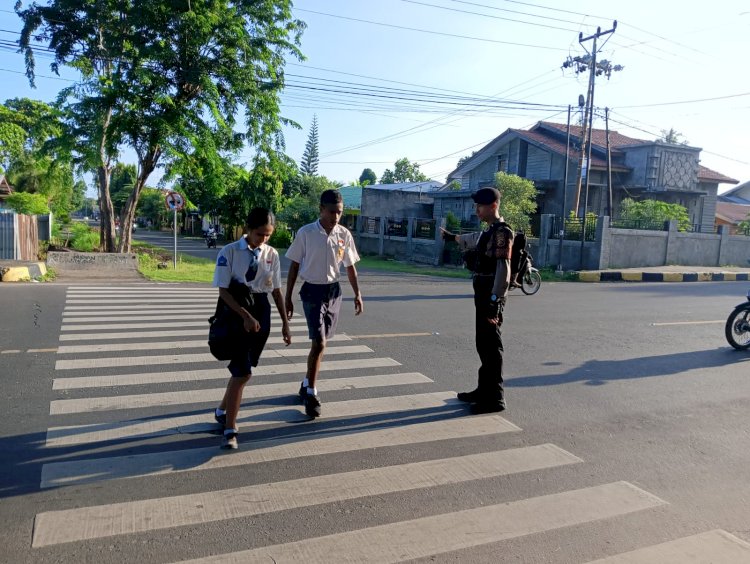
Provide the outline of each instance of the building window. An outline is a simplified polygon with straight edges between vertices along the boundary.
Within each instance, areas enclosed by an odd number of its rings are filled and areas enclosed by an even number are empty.
[[[504,155],[498,155],[497,158],[497,167],[496,171],[499,172],[505,172],[505,164],[506,164],[505,160]]]

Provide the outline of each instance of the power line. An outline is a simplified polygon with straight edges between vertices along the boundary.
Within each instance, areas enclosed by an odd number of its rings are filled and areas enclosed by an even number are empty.
[[[504,41],[449,33],[403,26],[344,16],[311,10],[296,8],[299,12],[311,13],[324,16],[385,27],[435,35],[486,42],[491,43],[517,46],[556,51],[566,51],[563,49],[554,47],[521,43]]]
[[[709,98],[679,101],[637,105],[621,106],[621,108],[638,108],[655,107],[677,105],[683,104],[696,103],[720,100],[739,97],[750,96],[750,92],[746,92],[744,93],[734,94]]]

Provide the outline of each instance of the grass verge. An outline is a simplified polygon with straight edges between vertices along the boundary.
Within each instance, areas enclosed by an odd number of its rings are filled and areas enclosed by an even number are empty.
[[[211,283],[214,271],[214,261],[178,253],[177,260],[177,269],[173,265],[173,254],[159,247],[138,241],[134,241],[132,247],[138,258],[138,268],[141,273],[150,280],[162,282],[178,282]]]

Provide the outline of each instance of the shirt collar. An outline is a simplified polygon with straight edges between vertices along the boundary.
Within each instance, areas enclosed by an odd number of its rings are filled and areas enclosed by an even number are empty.
[[[250,246],[247,240],[247,236],[243,235],[241,239],[239,240],[240,244],[240,246],[243,250],[247,250],[251,252],[255,251],[250,247]],[[258,255],[262,252],[263,247],[262,243],[260,246],[255,249],[256,250]]]
[[[319,218],[316,222],[318,230],[327,236],[330,236],[336,234],[339,230],[341,226],[338,222],[332,229],[330,233],[326,233],[325,229],[324,229],[320,220]]]

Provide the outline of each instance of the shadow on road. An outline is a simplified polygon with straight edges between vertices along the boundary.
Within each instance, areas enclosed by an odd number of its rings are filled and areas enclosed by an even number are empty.
[[[590,360],[580,366],[565,373],[552,375],[523,376],[506,380],[505,385],[509,387],[524,387],[551,386],[579,382],[594,386],[603,385],[611,381],[655,377],[676,374],[693,369],[710,368],[721,368],[746,362],[750,369],[750,353],[738,351],[726,347],[711,350],[695,351],[621,360]]]

